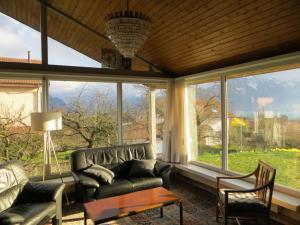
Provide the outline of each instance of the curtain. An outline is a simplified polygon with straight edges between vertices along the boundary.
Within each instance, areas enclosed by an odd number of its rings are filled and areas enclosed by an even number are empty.
[[[189,157],[189,126],[188,119],[187,94],[187,90],[186,85],[184,79],[179,81],[170,81],[168,84],[168,89],[166,115],[164,138],[163,147],[163,160],[168,162],[181,163],[187,164]]]

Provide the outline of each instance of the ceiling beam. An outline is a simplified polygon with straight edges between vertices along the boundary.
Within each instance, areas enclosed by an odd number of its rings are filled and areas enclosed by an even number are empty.
[[[106,41],[111,42],[108,37],[104,34],[88,26],[75,18],[71,16],[59,9],[50,4],[51,3],[46,2],[45,4],[46,4],[48,8],[62,16],[73,22],[87,30],[93,33],[99,37]],[[175,72],[168,69],[159,65],[153,63],[147,60],[142,56],[138,54],[136,54],[135,57],[136,57],[143,61],[154,68],[161,71],[162,72],[168,74],[172,76],[176,76],[177,75]],[[37,0],[42,3],[44,1],[42,0]]]
[[[2,73],[9,72],[24,73],[22,72],[35,74],[52,73],[62,73],[81,76],[87,74],[91,76],[97,77],[101,78],[101,76],[127,76],[139,78],[147,77],[150,78],[173,78],[172,75],[163,73],[162,72],[140,71],[124,70],[116,69],[100,68],[80,67],[72,66],[54,65],[34,64],[26,63],[4,62],[0,62],[0,70]]]

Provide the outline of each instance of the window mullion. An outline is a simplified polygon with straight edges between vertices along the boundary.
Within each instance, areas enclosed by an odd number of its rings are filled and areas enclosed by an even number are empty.
[[[226,76],[222,76],[221,79],[221,104],[222,130],[222,170],[225,171],[228,169],[228,123],[227,116],[228,112],[227,91],[227,85]]]
[[[122,118],[123,110],[123,106],[122,89],[122,84],[123,83],[119,82],[117,84],[117,117],[118,135],[118,141],[119,145],[122,145],[123,143],[123,116]]]

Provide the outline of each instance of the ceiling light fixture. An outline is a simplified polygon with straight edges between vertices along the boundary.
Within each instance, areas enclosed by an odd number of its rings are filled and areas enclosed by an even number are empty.
[[[140,12],[136,12],[129,10],[129,4],[127,0],[127,10],[112,13],[107,16],[106,29],[106,33],[108,37],[124,57],[128,58],[132,58],[137,52],[140,48],[145,42],[149,35],[151,27],[151,22],[149,17],[144,14]]]

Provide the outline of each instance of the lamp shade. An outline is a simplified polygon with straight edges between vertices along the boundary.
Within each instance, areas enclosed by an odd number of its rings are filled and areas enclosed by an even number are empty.
[[[62,113],[60,112],[39,112],[37,113],[31,113],[31,129],[34,131],[48,131],[61,130],[62,128]]]

